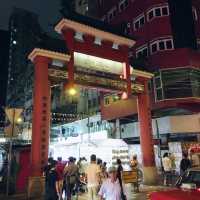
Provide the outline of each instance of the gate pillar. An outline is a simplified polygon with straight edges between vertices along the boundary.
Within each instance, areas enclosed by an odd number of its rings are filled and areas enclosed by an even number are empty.
[[[42,175],[43,167],[47,164],[48,156],[49,141],[50,121],[50,107],[51,103],[50,90],[50,84],[48,78],[48,65],[51,59],[41,56],[36,56],[34,60],[34,86],[33,109],[32,141],[31,152],[31,177],[29,178],[28,191],[28,197],[30,198],[34,197],[38,197],[44,194],[44,178]]]
[[[151,110],[150,105],[150,98],[148,92],[148,80],[144,80],[143,82],[144,86],[144,93],[140,94],[138,94],[137,104],[138,108],[138,116],[140,131],[140,142],[142,154],[143,168],[144,183],[148,185],[155,184],[157,180],[157,173],[155,164],[154,145],[153,143],[152,126]]]

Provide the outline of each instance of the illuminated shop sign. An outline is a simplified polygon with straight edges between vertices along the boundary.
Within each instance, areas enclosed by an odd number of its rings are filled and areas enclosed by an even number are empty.
[[[119,62],[111,60],[98,57],[84,54],[82,53],[74,52],[74,60],[75,66],[76,66],[89,69],[98,71],[103,72],[115,74],[119,75],[123,74],[123,69],[124,63]]]

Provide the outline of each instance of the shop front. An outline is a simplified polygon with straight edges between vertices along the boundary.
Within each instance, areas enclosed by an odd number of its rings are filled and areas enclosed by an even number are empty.
[[[62,157],[63,160],[67,160],[71,156],[75,157],[77,160],[81,157],[85,157],[89,163],[91,154],[95,154],[96,156],[102,160],[107,163],[107,166],[116,165],[116,160],[117,158],[121,159],[123,165],[127,170],[129,167],[129,159],[130,161],[129,152],[129,148],[128,146],[123,140],[119,139],[114,139],[108,138],[108,134],[107,131],[99,131],[101,132],[96,132],[88,134],[80,135],[76,137],[70,137],[66,139],[68,140],[62,139],[58,142],[55,142],[50,144],[50,148],[49,155],[53,157],[55,159],[57,159],[57,157]]]
[[[198,143],[196,144],[191,145],[191,146],[188,151],[189,155],[190,158],[192,162],[192,166],[195,167],[200,167],[200,144]]]

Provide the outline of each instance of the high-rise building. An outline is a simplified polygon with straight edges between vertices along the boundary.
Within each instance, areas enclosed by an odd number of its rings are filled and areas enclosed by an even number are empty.
[[[71,1],[65,0],[61,0],[61,10],[60,10],[62,15],[65,16],[66,16],[72,12],[74,12],[78,13],[82,15],[93,17],[96,17],[99,10],[98,9],[99,0],[69,0]]]
[[[65,16],[69,15],[72,12],[76,12],[83,15],[86,15],[88,11],[88,0],[70,0],[72,1],[64,0],[59,1],[61,2],[61,10],[60,10],[62,15]]]
[[[35,48],[41,48],[49,50],[61,51],[63,53],[67,53],[67,48],[63,39],[53,38],[42,31],[36,14],[26,10],[18,8],[13,8],[9,22],[9,28],[10,36],[7,42],[9,48],[8,57],[8,67],[7,93],[6,106],[11,107],[18,107],[23,108],[24,121],[23,125],[25,130],[24,138],[30,138],[30,132],[32,121],[33,100],[34,66],[28,59],[29,53]],[[75,120],[77,118],[82,118],[88,115],[91,115],[99,111],[99,101],[98,92],[93,91],[81,88],[79,88],[78,96],[73,98],[65,95],[63,91],[63,85],[52,87],[52,125],[61,124]],[[74,9],[75,4],[70,4],[63,4],[63,11],[66,11],[67,6],[73,6],[69,9]],[[55,62],[53,64],[57,65],[64,64]],[[26,131],[27,133],[29,136],[26,135]]]
[[[185,132],[181,127],[182,119],[189,114],[195,117],[195,113],[199,113],[200,109],[200,58],[199,50],[200,38],[200,3],[196,0],[151,0],[147,1],[135,0],[100,0],[98,6],[99,12],[96,12],[99,18],[103,21],[112,25],[119,26],[125,24],[125,31],[136,39],[136,44],[130,53],[130,60],[133,67],[143,69],[149,70],[155,73],[152,83],[150,83],[153,117],[162,119],[162,123],[158,124],[158,132],[168,126],[168,133],[176,133],[180,135]],[[192,122],[187,124],[190,133],[199,133],[192,125],[193,117],[187,118]],[[180,125],[179,130],[172,122],[175,116],[176,124]],[[188,137],[192,134],[186,134]],[[136,115],[136,113],[131,114]]]
[[[25,102],[25,98],[24,87],[29,79],[26,79],[25,74],[30,72],[29,62],[27,58],[29,54],[39,40],[41,32],[40,26],[38,22],[38,16],[35,14],[26,10],[21,9],[17,8],[14,8],[10,17],[9,22],[10,39],[9,58],[8,78],[7,97],[7,106],[12,107],[23,107]]]
[[[9,45],[9,32],[4,30],[0,30],[0,66],[0,128],[2,128],[4,127],[5,115],[4,108],[6,104],[6,91],[7,85],[8,69]],[[1,129],[0,131],[1,133]]]
[[[75,3],[75,11],[80,14],[85,15],[87,14],[88,10],[88,0],[76,0]]]

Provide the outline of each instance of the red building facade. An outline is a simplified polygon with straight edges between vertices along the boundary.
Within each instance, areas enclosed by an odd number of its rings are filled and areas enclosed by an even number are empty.
[[[200,96],[200,58],[198,50],[200,39],[200,3],[196,0],[191,1],[185,0],[181,1],[163,0],[150,0],[146,1],[136,0],[100,0],[98,9],[101,11],[99,18],[104,21],[115,26],[120,26],[124,28],[124,31],[131,35],[136,39],[136,43],[129,55],[131,60],[133,60],[132,66],[137,68],[141,65],[145,65],[145,69],[150,70],[155,72],[155,76],[151,86],[152,98],[152,107],[154,111],[162,109],[170,109],[174,112],[180,109],[187,113],[199,112]]]

